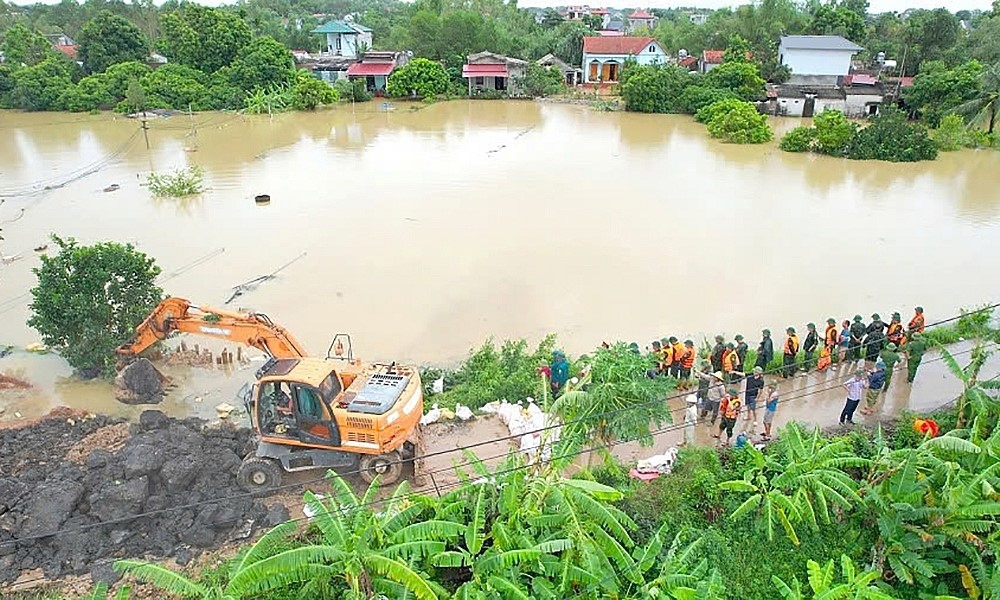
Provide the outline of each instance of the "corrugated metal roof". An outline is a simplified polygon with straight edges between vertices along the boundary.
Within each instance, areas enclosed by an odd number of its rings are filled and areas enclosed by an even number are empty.
[[[358,31],[349,24],[343,21],[332,20],[327,22],[320,26],[312,30],[312,33],[322,34],[331,33],[349,34],[354,33],[358,33]]]
[[[509,75],[506,65],[502,64],[464,64],[462,74],[463,78],[474,77],[492,76],[499,77],[508,77]]]
[[[392,63],[382,63],[377,62],[373,63],[355,63],[350,66],[347,71],[347,76],[388,76],[393,70],[396,64]]]
[[[782,36],[780,39],[781,47],[789,49],[839,50],[846,50],[859,51],[863,48],[852,42],[840,36],[826,35],[794,35],[790,36]]]

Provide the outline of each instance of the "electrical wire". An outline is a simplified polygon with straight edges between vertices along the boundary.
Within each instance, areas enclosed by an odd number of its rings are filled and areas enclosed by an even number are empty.
[[[177,505],[98,523],[94,523],[77,527],[3,541],[0,541],[0,548],[11,545],[38,540],[67,533],[75,533],[106,526],[114,525],[171,512],[248,497],[259,496],[258,492],[247,492],[181,505]],[[546,463],[561,458],[569,458],[586,453],[614,447],[635,441],[640,438],[636,437],[601,445],[592,446],[547,459]],[[521,436],[508,436],[424,455],[422,459],[460,452],[489,443],[513,439]],[[837,382],[826,389],[779,399],[780,403],[811,396],[840,387],[841,383]],[[317,479],[272,488],[269,492],[298,488],[307,485],[324,481],[326,476]],[[682,428],[684,423],[670,425],[650,433],[654,436]],[[636,409],[638,405],[601,413],[605,415],[616,414]],[[452,471],[460,465],[451,466],[426,473],[430,475],[440,472]],[[535,467],[534,462],[507,470],[512,472],[526,468]],[[565,424],[540,428],[529,433],[533,433],[566,426]],[[339,473],[340,476],[359,474],[362,470],[358,469],[353,471]],[[594,415],[568,423],[581,422],[595,418],[602,415]],[[444,484],[445,489],[462,484],[462,482]],[[406,497],[425,494],[417,491],[401,496]],[[953,357],[973,351],[969,350],[954,353]],[[925,362],[925,364],[939,361],[944,359],[940,357]],[[955,319],[948,319],[929,326],[941,324]],[[368,504],[376,504],[385,500],[377,500]],[[503,474],[505,472],[494,472],[492,476]],[[505,454],[486,459],[487,460],[507,455]],[[438,490],[443,486],[435,486]],[[666,401],[661,399],[656,402]]]

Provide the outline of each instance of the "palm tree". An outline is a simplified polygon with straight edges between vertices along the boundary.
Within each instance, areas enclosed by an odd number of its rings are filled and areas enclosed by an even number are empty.
[[[116,561],[114,569],[149,583],[175,596],[208,600],[237,600],[265,595],[270,592],[331,574],[330,567],[323,563],[333,560],[342,553],[339,549],[328,546],[290,546],[289,539],[295,528],[295,522],[287,522],[273,528],[262,536],[256,543],[229,564],[228,581],[224,584],[208,584],[191,579],[157,564],[131,560]]]
[[[820,522],[831,523],[831,504],[846,509],[862,501],[857,492],[857,483],[842,469],[867,465],[869,461],[856,456],[844,439],[826,440],[816,428],[808,435],[798,424],[791,424],[783,431],[778,443],[774,444],[766,455],[752,446],[747,449],[752,462],[743,479],[719,483],[720,489],[751,494],[730,516],[736,520],[752,514],[764,528],[769,540],[773,540],[775,531],[779,525],[794,544],[798,545],[799,541],[794,525],[803,520],[815,530]]]
[[[835,581],[834,568],[834,560],[829,560],[823,567],[813,560],[807,562],[808,584],[812,599],[823,599],[834,598],[846,600],[897,600],[896,597],[882,590],[876,583],[882,574],[874,570],[859,571],[849,556],[841,555],[841,571],[844,581],[839,583]],[[796,577],[790,585],[777,576],[772,576],[772,580],[783,600],[805,600],[808,596],[804,595],[801,584]]]
[[[962,428],[972,418],[981,417],[984,424],[1000,413],[1000,402],[995,395],[995,391],[1000,389],[1000,381],[995,378],[984,381],[979,381],[979,374],[982,368],[993,353],[982,344],[977,344],[972,351],[969,364],[962,367],[947,349],[941,348],[941,354],[942,360],[952,374],[963,383],[963,390],[957,401],[957,413],[956,428]]]
[[[977,97],[956,107],[955,112],[963,115],[974,125],[978,127],[987,126],[988,133],[993,134],[996,122],[997,114],[1000,110],[1000,62],[984,69],[980,77],[980,89]]]

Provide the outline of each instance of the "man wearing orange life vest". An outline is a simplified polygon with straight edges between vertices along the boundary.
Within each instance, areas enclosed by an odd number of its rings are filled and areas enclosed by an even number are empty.
[[[824,344],[830,353],[831,357],[836,355],[836,352],[839,338],[839,334],[836,326],[837,322],[834,318],[828,318],[824,336]]]
[[[680,359],[680,373],[679,375],[682,380],[686,380],[690,378],[695,361],[697,353],[692,340],[686,340],[684,343],[684,350]]]
[[[893,343],[898,347],[902,346],[904,339],[904,332],[901,323],[901,318],[900,313],[896,312],[892,316],[890,324],[888,326],[886,336],[889,343]]]
[[[787,379],[795,374],[796,368],[796,360],[799,349],[799,343],[794,327],[788,327],[786,331],[787,337],[784,345],[782,373],[782,377]]]
[[[914,316],[907,325],[907,329],[909,333],[923,333],[925,326],[924,309],[920,306],[916,307]]]
[[[739,369],[740,367],[739,358],[732,343],[727,343],[722,356],[723,362],[723,370],[726,384],[734,380],[733,379],[739,375]]]
[[[672,360],[671,375],[675,378],[681,378],[682,361],[684,354],[684,345],[674,336],[670,336],[669,341],[671,348]]]

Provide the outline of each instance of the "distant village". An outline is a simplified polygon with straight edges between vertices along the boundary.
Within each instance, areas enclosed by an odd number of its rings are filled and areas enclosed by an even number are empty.
[[[852,41],[836,35],[788,35],[777,40],[780,63],[792,71],[788,82],[766,85],[767,97],[758,103],[760,111],[777,116],[809,117],[830,107],[854,118],[876,115],[880,106],[897,102],[902,89],[913,85],[913,77],[898,76],[897,61],[878,51],[870,65],[854,59],[863,48]],[[657,27],[657,17],[644,8],[624,10],[583,5],[555,9],[562,20],[600,24],[593,35],[582,38],[582,62],[572,66],[550,53],[535,62],[560,71],[567,86],[607,94],[618,84],[624,66],[629,60],[641,65],[672,64],[692,72],[707,73],[723,62],[724,49],[705,49],[698,57],[681,48],[676,55],[669,55],[655,38],[645,34]],[[374,50],[373,30],[349,16],[328,20],[310,32],[325,39],[321,51],[291,50],[297,65],[331,84],[342,78],[364,81],[368,91],[377,96],[384,95],[389,75],[414,57],[412,51]],[[520,82],[526,75],[528,61],[484,50],[467,56],[462,71],[470,96],[489,93],[512,98],[525,97]],[[67,35],[48,36],[54,48],[75,60],[78,46]],[[153,51],[146,62],[153,68],[167,63],[167,58]],[[687,15],[692,24],[704,25],[708,14],[696,12]],[[540,23],[552,9],[529,9]],[[301,20],[292,26],[302,27]]]

